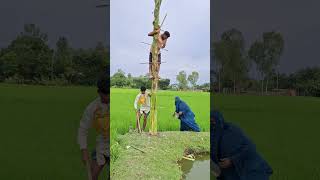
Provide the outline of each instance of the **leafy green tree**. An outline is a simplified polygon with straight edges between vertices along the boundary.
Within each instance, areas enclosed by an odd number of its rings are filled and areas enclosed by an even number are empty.
[[[163,90],[165,90],[169,89],[170,81],[170,79],[160,79],[159,82],[159,88]]]
[[[15,52],[11,51],[12,52],[4,53],[5,54],[0,56],[0,76],[2,81],[11,77],[14,77],[16,74],[18,69],[18,65],[16,60],[17,58],[17,54],[16,56]]]
[[[97,60],[98,64],[97,69],[99,72],[103,72],[107,69],[109,69],[110,65],[110,53],[109,53],[107,48],[104,46],[102,42],[98,42],[94,52],[97,56],[98,57]]]
[[[201,85],[197,88],[203,91],[208,92],[210,91],[210,83],[205,83]]]
[[[244,53],[244,42],[245,44],[244,38],[241,32],[241,31],[238,30],[234,28],[231,29],[226,31],[222,33],[221,38],[222,41],[232,43],[233,46],[239,49],[240,53]]]
[[[261,41],[256,41],[252,44],[248,53],[250,58],[256,63],[256,66],[261,75],[262,87],[262,94],[264,90],[263,84],[264,86],[264,80],[266,80],[265,86],[265,90],[266,94],[268,92],[268,88],[269,80],[273,74],[280,61],[280,56],[282,55],[284,48],[284,42],[283,38],[281,34],[276,32],[267,32],[263,33],[263,40]],[[277,74],[277,89],[278,87],[278,72]]]
[[[178,80],[178,85],[180,90],[186,90],[188,87],[187,75],[185,71],[180,71],[178,75],[176,77],[177,82]]]
[[[266,94],[268,91],[268,87],[269,75],[270,77],[272,73],[279,64],[280,60],[280,56],[282,55],[284,48],[284,40],[281,34],[273,31],[271,32],[267,32],[263,33],[263,40],[265,57],[266,65],[264,70],[267,75],[266,88]],[[278,81],[277,83],[277,89],[278,87]]]
[[[19,77],[19,82],[26,83],[41,83],[49,78],[50,70],[50,64],[53,52],[47,44],[47,34],[41,33],[40,28],[32,24],[28,24],[30,25],[25,25],[24,31],[14,40],[10,44],[4,51],[1,57],[2,61],[2,68],[6,70],[5,78],[10,78],[9,76]]]
[[[68,41],[65,37],[61,37],[57,40],[55,51],[48,47],[47,42],[48,37],[47,34],[41,32],[40,28],[33,24],[26,24],[24,27],[24,31],[19,34],[16,39],[11,42],[8,47],[0,50],[0,81],[7,81],[21,83],[44,84],[59,84],[57,85],[71,84],[94,85],[96,82],[98,74],[105,72],[109,69],[110,61],[109,53],[106,47],[99,41],[94,49],[72,49]]]
[[[246,78],[249,68],[249,62],[246,57],[246,53],[244,49],[244,40],[243,36],[241,32],[235,29],[231,29],[224,32],[221,36],[220,42],[215,43],[214,46],[215,51],[215,56],[221,67],[225,81],[228,80],[232,80],[233,84],[233,90],[235,94],[237,88],[237,84],[239,85],[242,80]],[[219,71],[219,75],[221,74]]]
[[[251,45],[251,46],[248,52],[248,56],[254,61],[256,65],[256,69],[260,72],[261,86],[261,91],[263,95],[264,89],[264,81],[265,75],[264,70],[266,65],[265,64],[265,60],[264,45],[262,42],[256,41]]]
[[[193,71],[188,77],[188,81],[189,81],[193,88],[194,90],[195,88],[197,84],[196,84],[199,78],[199,73],[195,71]]]
[[[66,75],[67,77],[66,73],[70,73],[72,71],[73,67],[72,68],[73,63],[72,54],[72,50],[69,45],[67,38],[63,37],[59,37],[59,38],[56,44],[56,50],[54,56],[54,60],[53,60],[51,65],[52,75],[52,80],[53,78],[53,73],[57,76]]]
[[[81,49],[75,50],[72,52],[73,56],[73,66],[72,66],[75,71],[74,75],[72,79],[72,83],[87,85],[94,85],[96,81],[97,75],[108,70],[109,66],[110,58],[109,54],[105,47],[99,45],[99,42],[97,46],[95,49]]]
[[[146,87],[147,89],[151,89],[151,81],[148,77],[147,75],[143,76],[141,74],[141,76],[133,78],[134,86],[135,84],[134,88],[138,89],[142,86]]]
[[[130,87],[134,87],[134,84],[132,75],[129,73],[128,72],[127,79],[129,88]]]
[[[224,72],[224,68],[225,69],[227,64],[229,61],[228,53],[228,49],[226,43],[222,41],[218,41],[213,43],[213,52],[212,52],[214,60],[214,68],[213,73],[216,78],[218,82],[218,92],[221,92],[221,79],[222,81],[221,77]]]
[[[48,40],[48,35],[46,33],[42,33],[39,27],[34,24],[25,24],[24,26],[24,30],[25,31],[21,32],[21,36],[26,36],[31,37],[38,38],[45,42],[49,41]]]
[[[128,83],[127,78],[125,74],[125,72],[120,69],[111,77],[111,86],[120,87],[124,87],[128,86]]]
[[[175,91],[179,90],[179,85],[175,83],[173,84],[171,84],[170,87],[171,90],[175,90]]]
[[[320,97],[320,69],[319,67],[315,67],[313,68],[308,68],[300,70],[295,73],[291,76],[294,88],[298,90],[300,94],[307,96],[315,96]]]
[[[93,51],[91,58],[94,63],[93,63],[91,67],[90,72],[87,72],[87,74],[91,73],[91,77],[97,76],[96,75],[96,73],[98,73],[100,74],[106,71],[106,69],[109,69],[110,59],[109,52],[107,51],[107,47],[106,49],[101,42],[98,42],[97,46],[96,47]]]

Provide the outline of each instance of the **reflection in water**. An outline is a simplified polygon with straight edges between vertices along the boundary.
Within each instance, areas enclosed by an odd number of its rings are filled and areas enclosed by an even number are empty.
[[[206,155],[202,156],[198,156],[196,157],[196,161],[192,161],[184,159],[179,162],[183,175],[182,179],[187,180],[200,180],[198,179],[205,180],[210,180],[210,160],[209,155]]]

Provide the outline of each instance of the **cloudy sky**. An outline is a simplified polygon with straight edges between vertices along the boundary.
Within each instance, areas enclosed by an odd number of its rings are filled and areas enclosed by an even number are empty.
[[[320,0],[306,0],[302,1],[292,0],[266,0],[262,1],[250,0],[215,0],[211,2],[212,24],[212,28],[214,32],[213,38],[218,39],[222,32],[231,28],[236,28],[242,32],[246,40],[247,47],[255,40],[261,37],[263,32],[275,30],[283,34],[285,42],[285,49],[282,57],[281,58],[280,69],[282,72],[289,73],[308,66],[320,66],[319,50],[320,34],[320,20],[319,22],[320,13],[319,9],[320,5]]]
[[[167,17],[162,28],[168,30],[172,36],[168,40],[166,48],[169,51],[162,51],[162,61],[167,62],[161,65],[160,76],[170,78],[172,82],[176,82],[176,76],[179,71],[185,70],[188,74],[194,71],[198,71],[200,75],[199,83],[209,82],[210,72],[210,0],[201,0],[197,1],[191,0],[163,0],[160,12],[160,16],[161,22],[167,12]],[[139,42],[151,43],[153,39],[147,36],[148,32],[152,31],[153,12],[154,6],[154,1],[150,0],[111,0],[110,18],[111,74],[120,69],[135,76],[146,74],[148,71],[148,64],[138,64],[148,62],[150,46]]]
[[[320,29],[319,12],[320,0],[295,1],[291,0],[266,0],[262,1],[246,0],[213,0],[211,4],[211,22],[213,34],[213,38],[217,39],[223,31],[234,27],[242,31],[248,46],[265,31],[277,30],[283,34],[285,41],[285,49],[280,66],[282,72],[291,72],[306,66],[320,65],[319,55]],[[1,0],[0,13],[0,20],[2,24],[0,30],[0,48],[7,46],[23,29],[23,25],[27,23],[34,23],[40,26],[41,30],[48,33],[50,46],[54,46],[59,36],[65,36],[69,39],[72,46],[85,48],[94,46],[99,40],[109,45],[109,8],[95,8],[96,5],[104,2],[99,0],[19,0]],[[181,69],[193,69],[192,63],[200,73],[201,81],[206,81],[209,67],[207,61],[209,41],[207,40],[209,35],[209,0],[192,1],[188,0],[163,0],[161,19],[166,12],[168,14],[164,27],[170,31],[172,36],[168,43],[169,52],[163,51],[163,60],[169,62],[163,65],[160,74],[175,79],[175,74]],[[112,43],[118,55],[111,55],[118,63],[112,62],[112,69],[122,68],[127,71],[132,68],[132,74],[142,74],[147,72],[147,66],[138,63],[147,61],[148,57],[149,46],[138,43],[142,41],[152,42],[146,35],[152,28],[151,24],[152,20],[153,0],[112,0],[112,25],[116,31],[112,31]]]
[[[24,24],[31,23],[38,25],[40,27],[41,31],[47,33],[49,37],[49,45],[54,47],[59,36],[64,36],[68,38],[72,46],[76,48],[89,48],[94,47],[100,41],[107,45],[109,42],[109,8],[96,8],[97,5],[105,2],[98,0],[20,0],[1,0],[0,9],[0,20],[1,24],[0,33],[0,48],[7,46],[23,29]]]

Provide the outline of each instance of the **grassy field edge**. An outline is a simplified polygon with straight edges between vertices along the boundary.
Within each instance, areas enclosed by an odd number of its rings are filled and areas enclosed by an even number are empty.
[[[202,132],[198,133],[192,132],[184,132],[172,131],[170,132],[160,132],[158,136],[150,136],[146,133],[141,134],[135,133],[128,133],[124,135],[120,135],[117,139],[117,144],[119,152],[118,157],[115,161],[111,163],[111,179],[115,180],[120,179],[180,179],[182,175],[182,172],[179,167],[177,162],[182,158],[186,150],[192,150],[195,154],[202,153],[210,153],[210,136],[209,132]]]

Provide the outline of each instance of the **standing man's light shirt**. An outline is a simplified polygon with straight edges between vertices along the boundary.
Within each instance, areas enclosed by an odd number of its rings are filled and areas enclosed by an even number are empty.
[[[150,110],[150,97],[148,92],[145,92],[145,94],[140,93],[136,96],[134,104],[134,108],[137,110],[140,109],[140,111],[144,111],[149,112]]]
[[[88,130],[91,128],[95,128],[97,132],[96,143],[97,161],[99,165],[106,163],[103,156],[109,157],[109,118],[108,120],[109,105],[101,102],[100,98],[97,98],[92,102],[88,105],[82,117],[78,131],[78,142],[80,146],[80,149],[87,149],[87,144]]]

